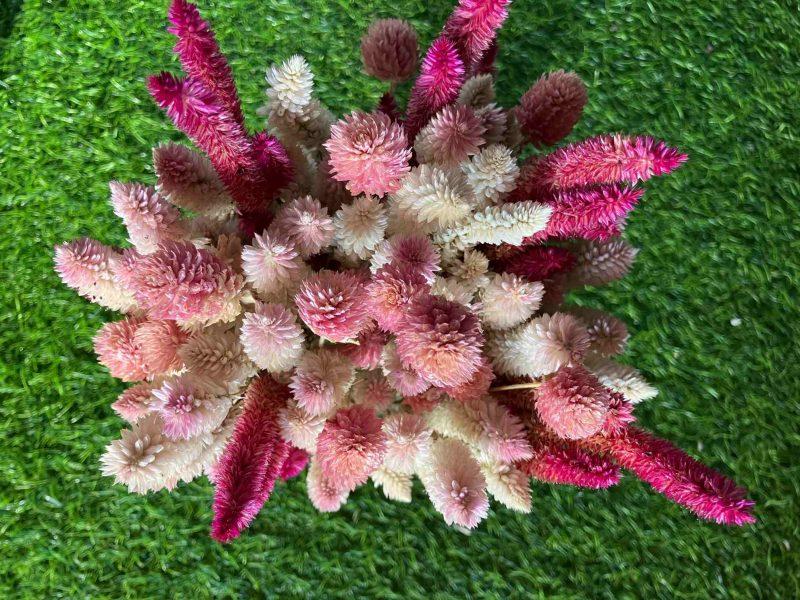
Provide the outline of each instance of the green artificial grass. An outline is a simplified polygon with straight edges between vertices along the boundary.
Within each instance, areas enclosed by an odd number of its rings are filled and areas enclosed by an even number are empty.
[[[303,480],[281,485],[251,528],[235,543],[223,547],[208,539],[212,486],[200,481],[148,497],[131,495],[98,474],[98,455],[122,425],[108,406],[123,387],[96,363],[90,338],[112,315],[86,302],[61,285],[52,270],[52,245],[84,234],[121,245],[126,237],[107,202],[109,179],[153,181],[149,150],[158,141],[182,139],[146,95],[144,76],[177,65],[165,27],[166,0],[24,0],[14,20],[14,0],[0,14],[0,112],[0,440],[0,596],[6,598],[308,597],[445,598],[794,598],[800,596],[800,436],[798,432],[800,231],[798,152],[800,58],[797,7],[783,1],[516,0],[500,40],[499,100],[509,107],[544,70],[575,69],[590,86],[590,102],[573,138],[609,131],[649,132],[690,153],[690,162],[673,175],[652,182],[625,235],[643,249],[629,278],[609,288],[582,293],[579,301],[604,307],[627,320],[633,335],[626,359],[639,367],[662,392],[637,410],[641,423],[750,487],[759,523],[738,530],[701,522],[630,477],[611,490],[598,492],[534,484],[534,513],[520,516],[497,505],[488,520],[469,537],[447,527],[416,486],[413,505],[391,504],[369,485],[355,493],[339,514],[318,515],[306,499]],[[234,67],[250,126],[256,128],[265,66],[300,51],[315,69],[320,97],[336,112],[373,106],[384,88],[359,70],[358,39],[373,17],[401,16],[412,21],[428,44],[450,10],[450,1],[205,0],[201,3]]]

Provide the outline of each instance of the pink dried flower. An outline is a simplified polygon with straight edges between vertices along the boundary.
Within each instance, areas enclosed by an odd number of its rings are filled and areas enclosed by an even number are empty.
[[[135,333],[145,319],[138,317],[130,317],[120,321],[107,323],[99,330],[94,339],[94,348],[100,363],[108,368],[112,376],[127,382],[137,381],[146,379],[148,375],[147,366],[142,355],[141,350],[135,339]]]
[[[456,386],[469,382],[480,366],[483,336],[478,318],[464,306],[440,297],[423,295],[413,300],[408,307],[405,317],[397,334],[397,350],[404,364],[418,371],[425,379],[438,386]]]
[[[477,370],[471,379],[467,382],[457,386],[446,387],[440,388],[450,397],[461,402],[469,402],[476,401],[483,397],[488,391],[495,376],[490,363],[485,357],[481,357],[481,360]]]
[[[355,367],[368,370],[377,368],[380,364],[382,352],[384,347],[389,340],[389,336],[378,328],[377,324],[373,322],[359,333],[354,344],[345,344],[339,350],[352,362]]]
[[[433,162],[452,167],[458,165],[469,157],[478,153],[481,147],[485,142],[484,134],[487,130],[482,121],[469,106],[452,104],[445,107],[435,115],[431,121],[419,132],[415,141],[415,148],[417,159],[421,162]]]
[[[603,357],[613,356],[623,352],[629,337],[627,327],[623,321],[602,311],[586,307],[570,308],[570,312],[582,319],[587,326],[587,331],[590,337],[590,352],[595,353]]]
[[[596,377],[580,366],[562,367],[552,378],[545,380],[537,390],[536,397],[536,409],[539,416],[546,425],[561,437],[568,439],[580,439],[588,437],[600,431],[606,419],[611,399],[609,390],[600,384]]]
[[[157,193],[153,187],[136,183],[124,184],[113,180],[110,184],[111,194],[111,201],[115,214],[122,219],[128,231],[130,240],[139,252],[152,253],[162,241],[181,238],[184,232],[180,222],[180,212]]]
[[[193,375],[183,375],[165,381],[160,388],[153,390],[151,406],[162,418],[164,423],[163,432],[172,439],[188,439],[212,430],[221,424],[230,407],[230,399],[216,397]]]
[[[604,285],[622,278],[628,273],[639,250],[633,247],[624,240],[619,238],[603,241],[597,240],[584,242],[574,248],[576,263],[573,270],[569,274],[569,284],[573,286],[594,285],[592,286]]]
[[[447,524],[453,524],[471,529],[487,516],[489,504],[485,489],[486,483],[479,466],[465,445],[455,440],[442,438],[434,443],[425,469],[420,473],[420,477],[433,505],[443,516]]]
[[[317,459],[315,458],[311,460],[306,481],[308,495],[314,507],[321,512],[336,512],[346,502],[349,495],[350,490],[345,487],[335,486],[330,479],[324,475]]]
[[[283,233],[294,245],[302,257],[308,257],[318,253],[327,247],[332,241],[334,232],[333,221],[319,201],[309,196],[304,196],[293,200],[283,206],[277,214],[272,227]]]
[[[400,326],[408,306],[417,297],[425,293],[429,287],[424,277],[416,270],[408,266],[397,266],[390,264],[380,268],[366,288],[366,300],[369,314],[375,319],[382,330],[389,332],[396,332]]]
[[[401,360],[398,355],[396,345],[392,342],[385,346],[382,358],[382,362],[383,372],[392,387],[405,397],[415,396],[424,392],[432,385],[427,381],[417,372],[411,368],[403,365]]]
[[[614,436],[619,435],[624,431],[627,426],[636,421],[634,414],[633,416],[634,405],[626,400],[623,394],[616,392],[611,392],[610,396],[611,398],[607,415],[601,431],[604,436]]]
[[[590,452],[574,442],[554,439],[546,435],[537,441],[535,457],[519,465],[523,471],[541,481],[558,484],[570,485],[594,489],[603,489],[617,484],[621,477],[620,469],[606,456]]]
[[[330,213],[337,211],[342,205],[352,201],[352,196],[344,183],[336,180],[333,175],[330,158],[326,156],[319,164],[314,181],[313,193],[321,202],[323,206],[327,208]]]
[[[537,145],[553,145],[568,135],[579,120],[588,99],[586,87],[576,73],[559,70],[542,76],[521,98],[519,107],[515,113],[522,131],[530,143]]]
[[[412,76],[417,67],[418,49],[418,42],[417,35],[412,25],[403,19],[381,19],[373,22],[361,41],[361,52],[365,70],[368,74],[385,81],[396,82],[403,82]]]
[[[554,246],[530,246],[524,248],[521,252],[501,262],[503,271],[524,277],[530,281],[542,281],[550,278],[557,274],[569,271],[575,263],[575,257],[568,249]]]
[[[435,274],[439,269],[440,255],[428,236],[410,233],[412,234],[397,234],[382,242],[377,248],[371,259],[370,270],[374,273],[387,264],[391,264],[401,267],[407,267],[421,274],[428,283],[432,283],[435,278]]]
[[[234,272],[225,262],[206,249],[197,249],[192,243],[167,241],[161,244],[156,252],[141,258],[131,265],[132,271],[127,281],[140,305],[155,319],[168,319],[180,322],[198,321],[231,320],[240,310],[238,296],[244,284],[242,277]]]
[[[228,388],[230,392],[238,392],[239,388],[251,377],[255,374],[255,366],[250,362],[240,341],[236,330],[232,327],[224,325],[215,325],[194,333],[179,350],[180,357],[189,371],[214,383]]]
[[[409,140],[413,140],[421,129],[435,113],[445,106],[455,101],[465,78],[464,64],[451,40],[444,36],[440,36],[432,43],[423,60],[420,74],[415,83],[408,103],[405,127]]]
[[[672,444],[638,428],[628,427],[622,434],[599,443],[602,448],[608,450],[616,461],[623,467],[630,470],[665,496],[687,508],[702,518],[729,525],[742,525],[754,523],[756,519],[752,514],[754,502],[746,498],[746,490],[736,485],[733,481],[700,463]]]
[[[151,394],[154,388],[152,384],[146,382],[142,382],[131,387],[122,392],[116,401],[111,405],[113,410],[121,417],[132,424],[152,411],[151,400]]]
[[[386,444],[387,448],[383,464],[390,470],[398,473],[413,474],[418,464],[426,458],[430,450],[432,438],[432,432],[426,425],[423,416],[407,413],[394,413],[385,418],[382,426],[387,440]]]
[[[317,455],[323,475],[338,488],[353,489],[367,480],[371,472],[380,466],[386,451],[386,436],[381,428],[381,420],[377,418],[373,409],[356,406],[338,411],[332,419],[328,421],[318,439]]]
[[[380,196],[398,189],[400,180],[410,169],[409,162],[411,155],[408,140],[402,126],[394,122],[384,113],[368,113],[352,112],[331,127],[331,137],[324,145],[330,154],[330,162],[333,176],[336,180],[346,182],[347,189],[354,195],[363,194]]]
[[[378,411],[386,410],[395,400],[395,392],[389,384],[385,376],[379,371],[371,371],[364,373],[360,373],[356,378],[351,389],[351,396],[354,403],[373,408]]]
[[[282,437],[295,446],[311,452],[315,451],[317,439],[325,424],[325,417],[321,415],[314,416],[309,414],[303,409],[298,406],[296,401],[291,400],[286,407],[280,410],[278,420]]]
[[[325,348],[314,351],[307,351],[301,359],[291,380],[290,387],[299,407],[311,415],[324,415],[341,403],[352,382],[353,372],[352,364],[343,356],[334,350]]]
[[[211,530],[212,537],[218,541],[227,542],[237,537],[250,523],[269,497],[289,452],[289,445],[281,439],[277,422],[278,411],[285,406],[289,398],[289,388],[275,382],[269,375],[261,375],[250,384],[245,397],[244,411],[237,421],[233,435],[218,463],[214,501],[214,517]]]
[[[299,475],[305,468],[309,461],[309,454],[304,450],[293,446],[289,448],[289,453],[281,468],[280,477],[282,481],[287,481]]]
[[[161,320],[143,322],[137,329],[134,335],[134,342],[139,348],[143,359],[149,373],[155,375],[180,370],[184,364],[178,353],[179,348],[189,339],[189,334],[180,328],[175,321]]]
[[[460,0],[458,5],[446,22],[444,29],[445,35],[455,41],[464,62],[469,69],[477,67],[484,55],[496,42],[496,34],[507,17],[508,13],[507,8],[511,0]],[[485,63],[481,72],[486,70]],[[494,51],[496,53],[496,45]]]
[[[544,292],[544,286],[539,282],[531,282],[514,274],[504,273],[495,275],[484,288],[482,295],[483,308],[482,313],[483,322],[487,327],[497,329],[506,329],[524,322],[539,308]]]
[[[254,312],[245,314],[241,327],[240,339],[247,355],[258,367],[276,373],[286,371],[295,366],[302,355],[305,338],[303,332],[294,315],[285,306],[278,304],[264,304],[258,303]]]
[[[427,413],[437,406],[445,397],[443,393],[437,388],[431,387],[418,395],[406,396],[403,400],[403,405],[409,408],[413,414],[418,415]]]
[[[340,342],[353,339],[369,324],[369,317],[366,307],[363,277],[355,271],[342,271],[338,272],[323,270],[305,280],[294,299],[301,318],[317,335],[335,342]]]
[[[520,419],[514,415],[511,411],[490,397],[468,403],[464,407],[470,417],[481,427],[476,443],[482,454],[497,462],[510,463],[530,458],[533,454],[531,445],[527,438],[527,433]]]
[[[284,235],[265,232],[261,235],[255,234],[252,244],[244,247],[242,253],[242,268],[248,280],[259,293],[266,297],[282,299],[295,291],[301,280],[306,273],[306,267],[293,243]]]

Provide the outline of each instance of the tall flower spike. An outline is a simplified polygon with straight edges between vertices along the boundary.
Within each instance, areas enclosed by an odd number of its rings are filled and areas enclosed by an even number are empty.
[[[412,76],[417,67],[418,49],[418,40],[417,35],[412,25],[403,19],[381,19],[373,22],[361,40],[361,53],[365,71],[370,75],[382,80],[397,83],[407,80]]]
[[[553,209],[545,204],[534,202],[517,202],[494,206],[490,206],[479,212],[475,213],[464,223],[438,233],[434,240],[443,243],[454,243],[464,246],[476,245],[481,243],[496,245],[502,244],[521,245],[525,239],[541,231],[546,227]]]
[[[190,76],[203,82],[220,100],[233,119],[241,125],[243,118],[240,103],[230,67],[220,50],[212,30],[208,23],[202,19],[196,6],[184,0],[173,0],[169,12],[170,26],[167,30],[179,38],[173,50],[178,56],[184,69]]]
[[[427,427],[423,418],[419,415],[404,413],[395,413],[384,418],[383,429],[387,439],[387,449],[384,461],[385,466],[391,471],[410,475],[414,473],[418,464],[422,464],[426,459],[431,447],[432,433]]]
[[[216,397],[194,377],[190,375],[183,375],[165,381],[161,387],[152,392],[152,407],[162,418],[164,423],[163,432],[172,439],[190,439],[200,434],[209,432],[221,424],[230,407],[230,399]]]
[[[136,342],[135,335],[137,330],[145,320],[138,317],[130,317],[120,321],[107,323],[99,330],[94,339],[94,348],[100,363],[108,368],[112,376],[127,382],[144,380],[148,375],[148,370],[143,358],[140,345]]]
[[[505,329],[520,324],[529,318],[539,307],[544,291],[544,286],[539,282],[530,282],[511,273],[496,274],[483,291],[483,308],[482,317],[485,324],[489,327],[496,329]]]
[[[438,163],[446,166],[453,167],[479,152],[480,147],[485,143],[483,134],[487,131],[481,119],[477,117],[471,108],[465,105],[451,104],[440,110],[426,126],[417,135],[414,146],[417,160],[422,163]]]
[[[455,440],[443,438],[435,442],[431,451],[431,458],[425,469],[420,473],[420,477],[433,505],[443,516],[448,525],[456,525],[471,529],[477,526],[488,514],[489,502],[485,491],[486,483],[479,466],[465,445]]]
[[[470,381],[480,366],[483,337],[478,318],[463,306],[435,296],[421,296],[411,302],[396,337],[397,350],[404,364],[414,369],[433,385],[442,386],[456,386]]]
[[[620,279],[628,273],[639,250],[631,246],[623,239],[617,238],[605,241],[590,241],[577,246],[574,250],[576,261],[575,267],[569,274],[569,283],[573,286],[583,286],[588,285],[595,286],[604,285]]]
[[[582,111],[588,100],[588,96],[585,85],[575,73],[559,70],[544,75],[521,97],[519,107],[515,113],[522,131],[529,142],[537,146],[555,144],[569,134],[582,115]]]
[[[369,316],[366,311],[363,281],[361,275],[354,271],[342,271],[338,272],[323,270],[305,280],[294,299],[301,318],[313,332],[322,337],[335,342],[341,342],[353,339],[363,329],[369,324]]]
[[[214,517],[210,533],[216,541],[227,542],[237,537],[251,522],[269,497],[289,451],[289,446],[280,436],[277,419],[279,410],[286,406],[289,396],[289,389],[276,382],[268,375],[261,375],[251,383],[246,393],[244,411],[236,423],[233,435],[219,463],[214,500]]]
[[[301,55],[294,55],[279,66],[274,65],[267,70],[266,79],[269,86],[266,91],[273,107],[280,112],[287,111],[293,113],[298,113],[310,103],[313,89],[313,81],[314,77],[306,60]]]
[[[605,422],[611,400],[610,391],[601,384],[598,379],[583,367],[563,367],[552,377],[544,381],[536,391],[535,407],[541,421],[560,437],[574,440],[586,438],[600,431]]]
[[[256,234],[251,244],[244,247],[242,254],[242,266],[247,279],[258,293],[266,299],[282,300],[291,297],[298,288],[307,271],[307,267],[301,258],[293,243],[283,232],[273,233]]]
[[[410,169],[409,162],[411,155],[407,136],[402,126],[394,122],[384,113],[366,113],[352,112],[331,127],[331,137],[324,145],[330,154],[330,161],[333,177],[339,181],[346,182],[347,189],[354,195],[362,194],[382,196],[399,188],[400,180]]]
[[[283,205],[276,215],[271,227],[285,235],[294,245],[302,257],[306,258],[322,251],[331,243],[334,233],[333,220],[329,217],[328,212],[317,200],[310,196],[304,196],[293,200]]]
[[[245,351],[251,360],[261,369],[274,373],[287,371],[297,364],[302,354],[305,336],[294,315],[285,306],[278,304],[262,304],[258,303],[254,312],[246,313],[241,328],[240,339]]]
[[[429,223],[439,227],[451,226],[465,219],[478,204],[474,192],[467,184],[465,176],[457,169],[443,169],[436,166],[424,164],[413,169],[403,180],[401,186],[392,197],[392,202],[399,208],[408,213],[417,221],[424,224]]]
[[[89,300],[107,308],[124,312],[130,311],[136,305],[132,294],[115,281],[114,274],[115,268],[121,260],[121,255],[115,250],[89,238],[81,238],[55,247],[55,268],[64,283]]]
[[[130,240],[139,252],[147,254],[152,253],[161,241],[181,239],[185,232],[181,223],[179,211],[158,194],[154,188],[137,183],[127,184],[114,181],[110,183],[111,195],[111,203],[117,216],[121,218],[127,229]]]
[[[478,65],[484,55],[488,51],[495,41],[497,32],[507,17],[510,0],[461,0],[447,21],[444,28],[445,35],[455,41],[464,62],[468,69],[472,69]]]
[[[386,210],[377,198],[370,196],[358,196],[351,204],[345,205],[336,213],[334,220],[335,235],[334,244],[347,255],[360,259],[367,259],[383,239],[387,224]]]
[[[432,43],[423,60],[420,74],[412,89],[407,109],[406,128],[408,139],[413,140],[417,134],[437,111],[456,100],[465,76],[464,62],[460,58],[453,42],[443,35]]]
[[[351,363],[343,356],[334,350],[324,348],[314,351],[307,351],[301,359],[291,379],[290,387],[299,407],[311,415],[325,415],[341,404],[353,380],[354,371]]]
[[[477,197],[488,203],[495,203],[514,188],[516,178],[520,172],[514,157],[510,149],[500,144],[494,144],[482,150],[468,162],[463,164],[461,168],[466,174],[468,183],[474,191]]]
[[[581,447],[577,442],[554,439],[552,434],[545,434],[536,441],[535,448],[535,456],[531,459],[519,464],[520,468],[533,477],[544,482],[596,489],[604,489],[617,484],[621,478],[620,469],[605,455],[591,452]]]
[[[323,473],[336,487],[351,490],[366,481],[371,473],[381,465],[386,451],[386,435],[381,428],[381,420],[377,418],[373,409],[357,406],[339,410],[326,424],[318,439],[317,456]]]

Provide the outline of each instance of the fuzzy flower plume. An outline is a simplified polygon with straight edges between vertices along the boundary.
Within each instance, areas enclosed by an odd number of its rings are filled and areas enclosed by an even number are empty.
[[[701,518],[729,525],[743,525],[756,522],[752,513],[753,501],[746,498],[746,490],[736,485],[733,481],[700,463],[669,442],[637,428],[628,427],[623,434],[609,439],[601,444],[621,466],[629,470],[668,498],[689,509]]]
[[[441,513],[448,525],[456,525],[470,529],[476,527],[488,514],[489,503],[486,491],[486,483],[479,465],[471,455],[467,447],[457,440],[443,438],[438,440],[432,445],[430,462],[420,476],[426,491],[435,508]]]
[[[468,183],[474,191],[477,197],[488,203],[495,203],[514,188],[516,178],[520,172],[514,157],[510,149],[500,144],[494,144],[482,150],[468,162],[463,165],[462,169],[466,174]]]
[[[475,114],[469,106],[453,104],[445,107],[435,115],[431,121],[420,131],[415,141],[415,148],[417,160],[424,163],[434,162],[447,166],[455,166],[464,161],[469,157],[478,153],[480,148],[485,142],[483,135],[486,131],[484,124]]]
[[[384,494],[388,499],[405,503],[410,503],[412,499],[412,478],[410,475],[393,471],[383,466],[381,466],[372,473],[370,477],[376,487],[381,487]]]
[[[522,131],[530,143],[538,146],[545,145],[552,146],[568,135],[579,120],[588,99],[586,87],[575,73],[560,70],[544,75],[521,97],[519,107],[515,112]]]
[[[362,194],[382,196],[399,188],[401,178],[410,170],[409,163],[411,156],[408,140],[402,126],[394,122],[384,113],[365,113],[353,112],[331,127],[331,138],[324,144],[329,153],[333,177],[339,181],[346,182],[347,189],[354,195]]]
[[[383,240],[387,224],[387,216],[384,206],[373,196],[358,196],[351,204],[343,206],[336,214],[334,220],[335,235],[334,240],[337,246],[347,255],[360,259],[367,259]]]
[[[286,236],[264,233],[262,235],[256,234],[251,244],[244,247],[242,254],[242,266],[248,282],[252,284],[255,290],[264,297],[270,299],[283,299],[286,294],[296,290],[307,271],[307,268],[294,245]]]
[[[478,74],[467,79],[464,83],[459,93],[457,103],[477,108],[488,105],[495,100],[495,94],[493,78],[490,74]]]
[[[149,376],[148,367],[143,358],[140,345],[136,342],[135,334],[145,320],[137,317],[130,317],[120,321],[107,323],[99,330],[94,339],[94,349],[100,363],[108,368],[112,376],[127,382],[140,381],[145,379]]]
[[[445,36],[441,36],[432,43],[423,60],[420,74],[412,89],[407,110],[406,129],[409,139],[413,140],[417,134],[440,109],[456,100],[465,77],[464,63],[452,41]]]
[[[424,295],[411,302],[396,337],[398,353],[404,364],[414,369],[433,385],[442,386],[458,386],[471,380],[481,364],[481,350],[484,342],[479,319],[463,306],[436,296]]]
[[[162,386],[152,392],[152,407],[161,416],[164,423],[163,432],[172,439],[189,439],[201,433],[209,432],[221,424],[230,407],[230,401],[226,398],[217,398],[195,378],[189,375],[182,375],[164,382]]]
[[[461,0],[446,23],[444,30],[446,35],[456,42],[460,54],[468,68],[476,68],[485,54],[489,51],[496,39],[497,32],[507,17],[510,0]]]
[[[569,365],[579,360],[587,351],[591,341],[585,326],[577,317],[564,313],[555,313],[551,315],[546,314],[531,320],[519,327],[492,335],[487,346],[487,351],[496,370],[506,375],[517,376],[540,377],[556,371],[561,367]]]
[[[603,385],[616,392],[623,394],[626,400],[634,404],[653,398],[658,394],[658,390],[648,383],[637,369],[631,366],[598,356],[589,356],[586,361],[586,366],[600,381]]]
[[[151,383],[143,382],[132,386],[125,390],[112,405],[112,409],[122,418],[131,424],[135,423],[141,418],[152,412],[151,399],[151,395],[154,387]]]
[[[335,485],[322,471],[318,459],[313,458],[310,463],[307,478],[307,490],[309,498],[314,507],[321,512],[333,512],[338,511],[347,500],[350,490],[346,488]]]
[[[543,423],[562,438],[575,440],[585,438],[599,432],[605,422],[611,400],[610,391],[600,383],[596,377],[581,366],[563,367],[551,378],[545,380],[537,390],[535,403],[537,412]]]
[[[401,186],[392,198],[397,207],[409,213],[420,223],[430,223],[440,227],[446,227],[462,221],[478,204],[474,193],[468,185],[465,177],[460,171],[453,169],[445,169],[430,165],[422,165],[414,168],[408,176],[404,178]]]
[[[139,252],[147,254],[155,251],[159,243],[166,240],[180,239],[184,234],[179,211],[158,194],[154,188],[135,183],[125,184],[118,182],[110,182],[111,201],[115,214],[121,219],[127,228],[130,240]]]
[[[544,286],[539,282],[530,282],[516,275],[506,273],[496,274],[483,291],[483,307],[482,318],[487,327],[495,329],[506,329],[526,321],[539,307],[544,291]]]
[[[304,450],[295,447],[291,447],[288,455],[281,468],[280,477],[282,481],[287,481],[299,475],[305,468],[308,464],[309,460],[309,454]]]
[[[385,81],[400,82],[407,80],[412,76],[417,67],[418,49],[418,40],[417,35],[412,25],[403,19],[382,19],[373,22],[361,41],[361,54],[365,70],[369,75]]]
[[[136,304],[132,295],[115,281],[114,275],[115,267],[121,259],[121,253],[94,240],[87,238],[81,238],[55,247],[55,268],[64,283],[89,300],[107,308],[124,312],[130,311]]]
[[[530,246],[523,249],[506,260],[500,261],[504,270],[532,281],[542,281],[550,278],[555,275],[569,271],[575,263],[575,257],[568,249],[555,246]]]
[[[222,325],[207,328],[200,332],[194,334],[179,350],[179,355],[189,371],[212,382],[219,386],[224,382],[230,391],[238,391],[256,370],[246,354],[244,348],[237,335],[235,329]]]
[[[520,468],[529,475],[540,481],[557,484],[569,485],[593,489],[604,489],[617,484],[621,477],[620,469],[605,455],[591,452],[581,447],[577,442],[555,439],[550,435],[544,434],[535,443],[535,454],[532,459],[519,463]]]
[[[381,242],[371,257],[370,269],[375,274],[383,265],[391,264],[401,268],[407,267],[422,275],[426,282],[432,283],[439,268],[440,255],[427,236],[413,233],[409,234],[397,234]]]
[[[288,403],[289,391],[286,386],[279,384],[268,375],[261,375],[250,384],[244,399],[244,411],[236,423],[233,435],[219,462],[214,499],[214,517],[211,530],[212,537],[218,541],[227,542],[237,537],[251,522],[269,497],[289,452],[289,446],[280,436],[278,424],[278,412]]]
[[[293,55],[280,66],[273,66],[267,71],[266,78],[268,86],[266,93],[271,102],[273,107],[280,111],[286,111],[297,113],[309,104],[313,88],[313,81],[314,77],[306,60],[301,55]]]
[[[395,413],[384,418],[383,430],[386,435],[386,443],[387,449],[383,464],[391,471],[406,474],[413,474],[417,468],[427,457],[430,450],[432,439],[432,432],[427,427],[423,418],[419,415],[404,413]]]
[[[612,392],[608,412],[605,421],[601,430],[602,434],[609,437],[619,435],[632,423],[636,421],[636,417],[633,415],[634,405],[625,398],[624,395],[618,392]]]
[[[371,407],[380,412],[385,410],[391,406],[395,399],[395,392],[379,369],[358,374],[355,379],[350,392],[351,398],[354,403],[368,407]]]
[[[366,481],[371,473],[381,465],[386,451],[386,435],[382,430],[381,420],[377,418],[373,409],[357,406],[339,410],[333,418],[327,422],[318,439],[317,455],[323,475],[338,488],[352,490]]]
[[[353,339],[369,324],[369,317],[365,305],[364,284],[362,276],[354,271],[337,271],[323,270],[305,280],[295,298],[300,317],[313,332],[322,337],[335,342],[341,342]]]
[[[502,244],[521,245],[525,239],[538,233],[546,227],[553,209],[548,205],[536,202],[524,202],[508,203],[496,206],[490,206],[474,214],[464,223],[439,233],[434,240],[444,243],[454,243],[464,246],[483,244],[497,245]]]
[[[301,255],[306,258],[322,251],[331,243],[334,233],[333,221],[329,216],[327,210],[315,199],[310,196],[304,196],[293,200],[281,207],[276,216],[271,227],[282,233],[295,247]]]
[[[161,244],[156,251],[136,261],[126,281],[140,306],[146,310],[151,318],[175,320],[181,323],[224,321],[232,320],[240,311],[239,295],[244,283],[242,276],[236,273],[222,260],[208,250],[200,249],[189,243],[168,241]]]
[[[366,302],[371,316],[382,330],[389,332],[397,332],[406,314],[407,307],[413,300],[427,291],[427,283],[423,276],[411,267],[390,264],[380,268],[366,288]]]
[[[627,327],[623,321],[605,312],[586,307],[576,307],[570,309],[570,313],[576,315],[586,324],[590,339],[590,352],[605,357],[621,354],[625,348],[629,337]]]
[[[336,351],[323,348],[315,351],[307,351],[300,360],[291,379],[290,387],[299,407],[311,415],[325,415],[342,402],[352,382],[353,376],[353,366],[346,358]]]
[[[190,336],[173,321],[161,320],[146,321],[138,326],[134,335],[134,343],[139,349],[143,360],[151,374],[161,374],[180,370],[183,366],[183,361],[178,353],[181,346],[186,343]]]
[[[241,342],[247,355],[259,368],[274,373],[287,371],[297,364],[303,352],[305,336],[295,316],[285,306],[278,304],[258,304],[255,311],[246,313],[241,328]]]
[[[629,271],[639,250],[633,247],[622,239],[616,238],[605,241],[591,241],[580,244],[575,250],[576,263],[569,275],[569,281],[572,286],[597,286],[604,285],[623,278]]]

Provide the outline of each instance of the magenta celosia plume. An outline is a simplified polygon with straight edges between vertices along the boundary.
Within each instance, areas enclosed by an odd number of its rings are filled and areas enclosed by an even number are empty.
[[[673,171],[687,159],[679,150],[646,136],[603,135],[549,149],[571,133],[587,102],[587,89],[576,74],[557,70],[540,77],[511,109],[500,105],[495,88],[495,59],[502,51],[496,34],[508,14],[510,0],[460,0],[419,64],[416,32],[399,18],[375,22],[360,43],[365,71],[386,83],[375,111],[334,115],[316,96],[311,62],[298,55],[276,55],[266,74],[265,104],[257,112],[267,123],[247,129],[231,70],[209,25],[188,0],[173,0],[168,15],[184,76],[162,73],[148,78],[150,95],[197,149],[170,141],[153,149],[154,182],[111,182],[111,206],[126,228],[128,247],[116,248],[86,237],[55,246],[55,268],[64,283],[82,296],[123,316],[104,325],[93,339],[98,360],[115,377],[131,384],[111,404],[126,427],[101,456],[102,471],[135,494],[169,490],[204,474],[215,486],[211,536],[224,543],[233,540],[252,522],[278,483],[301,476],[311,506],[333,514],[368,481],[392,501],[415,501],[414,477],[447,525],[471,530],[488,516],[491,500],[514,511],[532,512],[531,480],[598,489],[616,484],[626,469],[701,518],[738,526],[753,522],[753,502],[730,480],[634,425],[634,407],[658,393],[622,355],[630,333],[622,321],[602,311],[563,302],[567,293],[616,281],[628,273],[638,252],[622,238],[627,216],[642,200],[647,179]],[[418,71],[405,107],[394,88]]]

